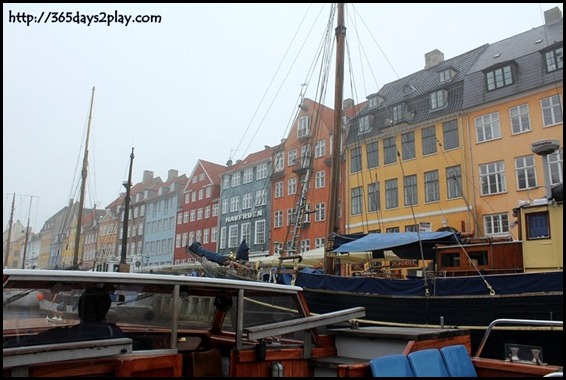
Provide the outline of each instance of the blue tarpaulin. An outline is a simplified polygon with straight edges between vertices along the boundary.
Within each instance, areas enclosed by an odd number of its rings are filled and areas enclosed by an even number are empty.
[[[435,254],[433,248],[435,244],[440,243],[446,244],[451,243],[456,243],[458,239],[454,232],[448,231],[440,232],[428,232],[380,233],[370,233],[356,240],[341,245],[332,251],[338,253],[352,252],[392,250],[398,256],[403,259],[421,259],[423,254],[425,259],[433,259]]]

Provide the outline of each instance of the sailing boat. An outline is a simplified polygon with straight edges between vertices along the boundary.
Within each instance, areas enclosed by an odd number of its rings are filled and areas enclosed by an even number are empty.
[[[548,182],[545,187],[551,190],[545,197],[513,209],[520,232],[520,241],[499,241],[491,237],[480,243],[451,228],[435,231],[420,231],[416,222],[417,229],[410,232],[343,234],[337,219],[340,180],[357,182],[355,177],[340,176],[341,163],[337,158],[333,163],[328,244],[325,252],[323,272],[308,270],[300,271],[295,284],[301,286],[313,312],[322,313],[340,308],[362,305],[366,307],[367,318],[364,323],[397,326],[457,326],[476,330],[475,345],[491,321],[500,318],[541,319],[563,320],[562,207],[562,184],[552,187]],[[426,128],[436,121],[428,115],[433,111],[425,110],[426,116],[420,116],[417,102],[424,98],[411,83],[427,84],[417,78],[453,71],[453,83],[463,79],[463,75],[473,72],[473,62],[481,62],[480,57],[491,52],[480,48],[438,66],[427,68],[422,72],[395,82],[381,92],[369,97],[368,104],[349,125],[350,131],[345,145],[352,150],[360,149],[359,156],[350,155],[346,167],[362,167],[361,147],[363,143],[352,141],[363,131],[365,141],[373,142],[384,139],[384,157],[394,163],[400,155],[394,141],[411,142],[414,130],[426,120],[431,119]],[[368,252],[373,258],[372,263],[389,261],[389,266],[380,265],[381,271],[367,271],[364,276],[354,277],[340,273],[339,256],[353,252]],[[559,150],[559,140],[543,140],[532,144],[532,152],[543,156],[545,178],[548,170],[547,156]],[[337,72],[335,136],[340,136],[341,78]],[[547,352],[562,362],[562,342],[548,338]],[[412,275],[402,279],[391,276],[391,269],[401,269],[407,264],[415,268]],[[412,205],[418,189],[415,182],[415,193],[405,192],[405,206]],[[394,251],[399,261],[385,260],[385,251]],[[464,91],[463,87],[447,90],[445,86],[442,90],[448,102],[450,92]],[[399,171],[405,180],[413,178],[404,174],[402,159]],[[532,338],[539,341],[544,332],[536,331]],[[452,111],[445,105],[446,115],[438,114],[446,119]],[[339,139],[335,139],[335,152],[340,152]],[[369,184],[359,181],[357,186],[362,189]],[[388,202],[395,200],[386,188]],[[377,130],[373,138],[369,132],[373,127]],[[372,221],[360,220],[360,225],[367,225]],[[341,35],[339,23],[337,34],[338,43]],[[482,71],[478,69],[478,79],[481,83]],[[412,150],[403,146],[403,154]],[[400,112],[391,116],[391,110]],[[398,103],[388,102],[388,97]]]

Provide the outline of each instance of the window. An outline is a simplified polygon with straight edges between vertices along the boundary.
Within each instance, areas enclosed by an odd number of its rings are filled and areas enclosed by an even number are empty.
[[[309,168],[310,166],[311,157],[310,150],[310,145],[303,145],[301,148],[301,168]]]
[[[563,69],[563,47],[562,46],[546,52],[544,55],[545,57],[546,69],[547,73],[555,71],[559,69]]]
[[[190,213],[190,221],[192,222],[196,220],[196,210],[191,210]]]
[[[447,191],[447,198],[450,199],[457,198],[462,196],[462,185],[461,168],[459,165],[457,166],[450,167],[446,169]]]
[[[417,175],[410,175],[404,177],[404,206],[416,205],[418,202],[417,179]]]
[[[380,202],[380,195],[379,182],[374,182],[376,183],[370,183],[368,186],[368,212],[375,212],[380,210],[381,209]]]
[[[256,200],[255,205],[257,206],[261,206],[266,205],[267,201],[267,193],[266,189],[261,189],[263,190],[257,190],[256,193]]]
[[[325,243],[326,239],[324,238],[322,238],[318,237],[320,238],[315,238],[315,249],[317,248],[321,248],[325,247]]]
[[[563,118],[562,107],[559,94],[551,97],[545,98],[541,100],[541,105],[543,116],[543,121],[545,127],[554,125],[563,122]]]
[[[296,193],[297,189],[297,178],[292,178],[288,180],[288,195],[292,195]]]
[[[323,170],[324,171],[319,171],[315,173],[315,188],[317,189],[326,187],[325,186],[325,171]]]
[[[304,239],[300,241],[300,252],[307,252],[309,249],[310,251],[310,240],[308,239]]]
[[[368,108],[374,108],[378,106],[379,104],[377,95],[372,97],[368,97]]]
[[[281,210],[277,210],[279,211],[275,211],[274,216],[274,227],[277,228],[282,227],[283,225],[283,211]]]
[[[361,117],[358,120],[359,125],[358,126],[358,134],[363,134],[369,131],[370,129],[370,116],[368,115]]]
[[[398,233],[399,231],[399,227],[389,227],[391,228],[386,228],[386,233]]]
[[[351,189],[351,215],[358,215],[362,213],[362,196],[363,196],[361,187],[356,187]]]
[[[226,236],[227,229],[226,227],[222,227],[220,230],[220,245],[219,243],[220,249],[225,249],[226,247],[227,234]]]
[[[232,174],[231,182],[231,186],[233,187],[240,186],[241,176],[240,172],[236,172]]]
[[[326,140],[320,140],[315,143],[315,158],[324,157],[326,154]]]
[[[206,194],[206,198],[210,198],[212,195],[212,189],[211,187],[207,187],[205,192]]]
[[[439,186],[439,179],[438,170],[433,170],[435,171],[424,172],[425,192],[425,203],[431,202],[440,201]]]
[[[297,159],[297,150],[295,149],[293,149],[288,152],[288,166],[296,165],[295,164]]]
[[[325,203],[319,203],[315,205],[315,211],[314,209],[315,216],[315,220],[316,222],[325,221],[326,219],[326,214]]]
[[[242,210],[244,210],[252,208],[253,202],[252,195],[251,191],[250,193],[245,193],[242,197]]]
[[[368,169],[374,168],[379,166],[378,144],[378,142],[371,142],[373,143],[368,143],[366,147],[367,153],[367,165]]]
[[[292,209],[288,209],[287,212],[287,226],[288,226],[293,223],[294,223],[295,218],[294,217],[294,210]]]
[[[550,230],[549,217],[548,212],[537,212],[535,213],[530,213],[526,215],[526,228],[527,240],[541,239],[546,238],[550,238]]]
[[[398,105],[394,107],[393,108],[393,122],[398,122],[402,120],[403,114],[403,107],[402,105]]]
[[[499,112],[494,112],[494,113],[478,117],[475,120],[475,125],[477,141],[479,143],[487,141],[496,139],[501,137],[499,118]]]
[[[233,248],[237,247],[239,243],[238,234],[238,225],[232,225],[228,227],[229,234],[228,243],[228,248]]]
[[[351,149],[351,173],[354,173],[359,172],[362,170],[361,163],[362,158],[361,155],[361,147],[356,147]]]
[[[503,161],[499,161],[480,165],[480,168],[481,195],[489,195],[501,193],[505,192],[506,188],[505,169]]]
[[[384,150],[384,163],[386,164],[395,163],[396,161],[396,152],[395,137],[391,137],[383,140]]]
[[[311,120],[310,116],[304,116],[299,119],[299,123],[297,133],[297,137],[299,138],[304,137],[308,137],[310,134],[310,130]]]
[[[222,214],[224,214],[228,213],[229,200],[227,199],[222,199]]]
[[[446,69],[444,70],[439,72],[439,83],[443,83],[448,81],[452,79],[452,78],[455,74],[454,70],[450,69]]]
[[[397,179],[390,179],[392,180],[388,180],[385,182],[386,200],[386,209],[390,209],[398,207],[398,188]]]
[[[268,168],[267,163],[264,163],[257,166],[256,174],[256,178],[257,180],[261,180],[267,178],[268,170]]]
[[[527,104],[523,104],[525,105],[520,105],[509,109],[510,118],[512,130],[512,134],[517,134],[530,131],[531,130],[530,123],[529,109]]]
[[[508,66],[501,67],[493,70],[486,73],[487,89],[488,91],[492,91],[496,89],[511,85],[513,82],[512,69],[510,65],[506,65]]]
[[[275,171],[282,171],[284,168],[284,152],[279,152],[275,154]]]
[[[419,226],[415,224],[411,225],[409,225],[405,226],[405,232],[418,232],[419,230]]]
[[[509,233],[509,225],[508,216],[506,212],[501,214],[496,214],[488,215],[484,216],[485,231],[487,235],[493,235]]]
[[[266,224],[265,220],[259,220],[255,222],[255,235],[254,244],[259,244],[257,245],[265,244],[266,238]]]
[[[403,160],[405,160],[415,158],[415,136],[413,131],[409,132],[401,135],[402,147],[402,156]]]
[[[430,102],[431,110],[434,110],[442,108],[447,105],[447,91],[445,90],[439,90],[430,94]]]
[[[550,184],[553,185],[563,182],[563,150],[562,148],[557,151],[547,156],[548,160],[548,169],[550,173]]]
[[[223,180],[223,189],[228,189],[229,187],[230,179],[228,175],[224,175]]]
[[[230,212],[236,212],[240,210],[240,197],[238,196],[234,196],[230,198]]]
[[[533,188],[537,187],[537,181],[535,167],[534,156],[532,155],[515,158],[515,162],[517,186],[518,190],[524,190]]]
[[[443,129],[444,149],[447,150],[457,148],[459,147],[459,138],[457,122],[456,120],[453,120],[443,123]]]
[[[210,206],[206,206],[205,209],[205,216],[204,214],[205,219],[206,219],[210,218],[211,212],[211,208]]]
[[[423,156],[431,154],[436,153],[437,149],[436,138],[436,134],[435,125],[430,127],[426,127],[421,130],[422,146],[422,152]]]
[[[283,196],[283,190],[284,186],[283,181],[279,181],[275,183],[275,198],[279,198]]]
[[[442,268],[460,267],[460,256],[459,252],[455,252],[457,253],[445,253],[441,254],[440,259]]]
[[[243,223],[241,226],[241,236],[240,241],[244,240],[244,239],[248,242],[252,240],[250,240],[251,234],[251,223],[247,222],[249,223]]]
[[[245,168],[243,174],[243,182],[244,184],[251,183],[253,180],[253,168]]]

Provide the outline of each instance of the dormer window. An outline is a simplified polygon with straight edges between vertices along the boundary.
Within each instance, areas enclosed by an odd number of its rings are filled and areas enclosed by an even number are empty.
[[[548,74],[549,73],[563,68],[563,47],[561,46],[544,53],[546,70]]]
[[[506,65],[486,72],[486,76],[487,90],[491,91],[514,84],[512,65]]]
[[[360,118],[359,119],[358,124],[359,122],[358,129],[358,133],[361,134],[368,132],[370,129],[370,117],[371,116],[367,115]]]
[[[398,105],[394,107],[393,108],[393,122],[398,122],[402,120],[403,116],[403,107],[402,105]]]
[[[384,99],[384,98],[378,95],[377,95],[366,98],[368,99],[368,108],[375,108],[379,106],[383,103]]]
[[[450,81],[455,75],[457,73],[452,69],[450,68],[439,72],[439,83],[442,83]]]
[[[447,90],[439,90],[430,94],[431,110],[435,110],[443,107],[446,106],[447,102]]]
[[[304,116],[299,119],[299,123],[297,133],[297,137],[299,138],[303,137],[307,137],[310,135],[311,117],[309,116]]]
[[[408,95],[414,92],[415,91],[415,87],[409,84],[408,84],[404,86],[403,85],[402,91],[403,95]]]

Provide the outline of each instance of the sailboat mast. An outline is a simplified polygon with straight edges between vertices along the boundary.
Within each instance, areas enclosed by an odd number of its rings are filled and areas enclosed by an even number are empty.
[[[338,213],[339,209],[340,177],[341,153],[341,132],[342,112],[343,92],[344,70],[345,39],[346,29],[344,23],[344,3],[337,3],[337,25],[335,30],[336,38],[336,61],[335,84],[334,121],[334,125],[332,150],[332,164],[330,182],[331,186],[330,193],[330,207],[328,227],[328,240],[326,246],[324,264],[324,270],[326,274],[331,274],[334,270],[334,261],[331,253],[334,243],[334,234],[338,232],[340,228]]]
[[[121,256],[119,268],[119,272],[129,272],[129,266],[127,263],[127,248],[128,226],[129,213],[130,203],[130,193],[132,185],[132,174],[134,155],[134,148],[132,148],[130,159],[128,181],[123,184],[126,189],[124,204],[124,208],[122,233],[121,252]]]
[[[73,258],[72,268],[77,270],[78,262],[79,250],[81,233],[84,202],[86,187],[87,174],[88,160],[88,153],[89,139],[91,124],[93,104],[95,87],[92,87],[92,93],[88,121],[85,145],[81,175],[81,184],[80,195],[77,218],[77,223],[75,235],[74,253]]]
[[[11,208],[10,218],[9,220],[7,238],[5,254],[4,261],[4,268],[7,268],[8,264],[8,261],[10,253],[10,247],[11,233],[13,221],[13,217],[15,208],[15,196],[16,194],[14,192]]]
[[[27,224],[25,232],[25,238],[23,254],[21,268],[25,270],[25,264],[26,258],[29,239],[30,227],[31,210],[33,198],[33,196],[30,196],[30,202],[28,214]]]

